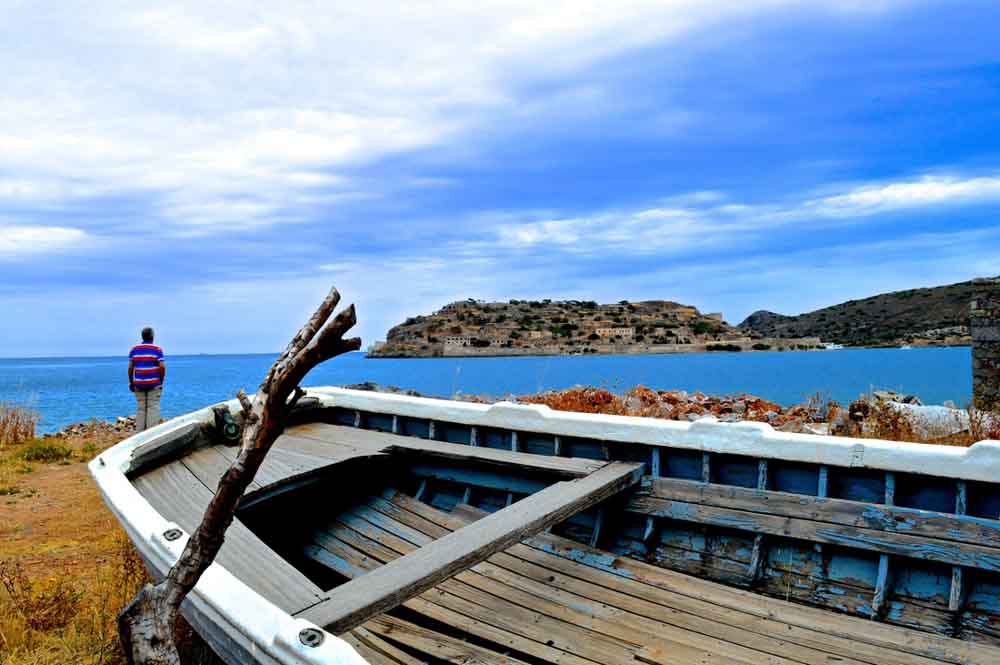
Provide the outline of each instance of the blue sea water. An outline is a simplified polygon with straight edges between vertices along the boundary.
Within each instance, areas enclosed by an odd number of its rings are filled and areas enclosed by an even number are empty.
[[[971,398],[971,361],[969,348],[940,348],[936,349],[856,349],[804,352],[708,353],[682,355],[400,359],[367,359],[362,352],[338,357],[313,370],[304,385],[337,385],[367,381],[412,389],[428,395],[449,396],[459,393],[495,396],[517,395],[580,385],[595,385],[621,392],[639,383],[657,389],[699,390],[709,394],[751,393],[789,406],[819,392],[846,403],[875,386],[918,394],[927,404],[951,400],[962,406]],[[28,403],[42,415],[41,432],[55,431],[68,424],[93,418],[111,419],[134,411],[134,400],[128,389],[125,358],[84,358],[0,359],[0,401]],[[240,386],[252,393],[276,355],[272,354],[168,356],[168,374],[162,405],[164,417],[171,417],[232,397]]]

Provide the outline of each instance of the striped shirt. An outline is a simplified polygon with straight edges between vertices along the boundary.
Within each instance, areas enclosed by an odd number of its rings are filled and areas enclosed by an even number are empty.
[[[162,372],[159,364],[165,359],[161,348],[153,344],[142,343],[135,346],[131,349],[129,356],[133,363],[133,382],[137,389],[148,390],[162,385]]]

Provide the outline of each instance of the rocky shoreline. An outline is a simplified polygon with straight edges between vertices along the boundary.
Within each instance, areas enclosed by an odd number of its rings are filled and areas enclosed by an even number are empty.
[[[548,391],[530,395],[495,397],[457,394],[452,399],[486,404],[504,401],[526,404],[541,404],[557,410],[648,417],[687,422],[710,418],[726,423],[749,421],[767,423],[779,431],[817,435],[866,436],[906,441],[961,443],[956,437],[967,436],[975,439],[1000,438],[1000,415],[979,413],[971,409],[958,409],[951,403],[941,406],[923,405],[917,397],[887,391],[876,391],[844,406],[819,394],[798,404],[786,407],[761,397],[744,393],[732,395],[709,395],[699,391],[666,390],[656,391],[640,385],[620,394],[601,388],[580,386],[567,389]],[[135,430],[135,416],[119,416],[113,422],[95,419],[68,425],[57,432],[45,434],[42,438],[58,438],[131,435]],[[427,397],[416,391],[367,382],[343,386],[349,389]]]

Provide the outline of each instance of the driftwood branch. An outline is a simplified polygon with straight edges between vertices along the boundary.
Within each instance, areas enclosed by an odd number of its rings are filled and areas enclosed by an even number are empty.
[[[161,583],[145,586],[121,613],[118,620],[121,643],[130,665],[179,665],[180,661],[174,639],[174,629],[181,604],[221,549],[226,531],[232,522],[238,502],[253,479],[269,450],[284,428],[288,413],[305,393],[298,385],[311,369],[326,360],[361,347],[361,339],[342,337],[357,322],[352,304],[330,319],[341,298],[336,289],[332,289],[307,323],[302,327],[270,369],[252,401],[242,389],[237,395],[243,414],[243,429],[239,454],[222,478],[200,524],[187,542],[182,554]]]

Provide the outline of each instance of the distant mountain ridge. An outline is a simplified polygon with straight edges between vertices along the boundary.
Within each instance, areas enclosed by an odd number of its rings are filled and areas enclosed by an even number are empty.
[[[958,345],[969,344],[969,305],[976,289],[972,280],[942,286],[906,290],[881,294],[858,300],[854,300],[793,316],[762,310],[752,313],[738,326],[747,333],[776,338],[815,336],[826,342],[857,346],[934,345]]]

